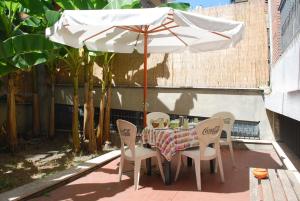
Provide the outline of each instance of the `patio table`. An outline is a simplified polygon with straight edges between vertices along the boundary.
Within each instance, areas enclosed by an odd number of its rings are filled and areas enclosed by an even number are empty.
[[[150,128],[146,127],[142,132],[142,143],[149,147],[153,147],[157,148],[166,160],[166,164],[165,179],[166,185],[171,184],[171,161],[176,152],[190,148],[199,146],[198,136],[195,128],[183,129],[160,129]],[[151,162],[149,159],[147,162],[148,175],[150,174]],[[191,166],[191,160],[188,159],[188,166]],[[213,171],[213,164],[211,161],[211,168]]]
[[[145,128],[142,133],[142,140],[143,144],[148,144],[152,146],[157,148],[167,161],[171,161],[173,156],[175,155],[177,151],[185,150],[185,149],[199,146],[198,136],[196,132],[195,128],[187,129],[161,129],[149,128]]]

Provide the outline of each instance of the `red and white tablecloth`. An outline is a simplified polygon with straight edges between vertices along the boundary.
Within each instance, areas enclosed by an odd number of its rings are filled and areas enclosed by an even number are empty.
[[[143,144],[149,144],[152,146],[154,146],[159,149],[161,153],[166,159],[166,160],[171,161],[172,157],[175,155],[177,151],[184,150],[191,147],[195,147],[199,146],[199,143],[197,134],[195,128],[184,130],[162,129],[145,128],[142,133],[142,138]]]

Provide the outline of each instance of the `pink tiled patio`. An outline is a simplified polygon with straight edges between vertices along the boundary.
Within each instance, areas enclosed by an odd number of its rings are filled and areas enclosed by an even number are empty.
[[[232,200],[236,201],[241,200],[249,200],[249,167],[282,168],[282,163],[273,148],[269,145],[255,145],[250,149],[235,149],[236,164],[236,168],[232,167],[229,150],[222,148],[222,154],[225,177],[225,184],[221,184],[219,174],[210,174],[208,163],[204,164],[202,170],[202,192],[197,191],[196,181],[194,167],[185,167],[181,173],[177,182],[174,182],[170,185],[164,185],[155,168],[151,177],[143,173],[140,180],[140,187],[138,191],[135,191],[133,185],[133,165],[127,163],[125,166],[125,174],[120,182],[118,182],[118,172],[119,158],[110,162],[102,167],[72,182],[58,188],[52,191],[34,199],[36,201],[51,201],[55,200],[74,201],[85,200],[94,201],[98,200],[109,201],[132,201],[136,200],[143,201],[157,201],[162,200],[166,201],[223,200]],[[173,171],[173,177],[175,170],[175,163],[172,163]]]

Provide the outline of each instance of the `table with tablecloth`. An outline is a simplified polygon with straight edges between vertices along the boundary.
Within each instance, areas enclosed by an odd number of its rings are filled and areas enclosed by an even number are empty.
[[[194,147],[198,147],[199,143],[198,136],[195,128],[183,129],[160,129],[150,128],[146,127],[142,132],[142,143],[145,145],[149,145],[158,149],[163,156],[166,160],[165,175],[166,185],[172,184],[171,183],[172,178],[171,173],[171,161],[173,156],[179,151]],[[147,167],[148,171],[148,175],[151,174],[151,161],[152,160],[148,159]],[[212,173],[214,168],[213,163],[211,160],[210,164],[211,168]],[[188,163],[191,165],[191,158]]]
[[[198,136],[196,132],[195,128],[185,129],[163,129],[145,128],[142,133],[142,138],[143,144],[150,144],[150,145],[155,147],[160,150],[160,153],[164,156],[166,160],[171,161],[172,157],[176,154],[177,151],[184,150],[188,148],[195,147],[199,146]]]

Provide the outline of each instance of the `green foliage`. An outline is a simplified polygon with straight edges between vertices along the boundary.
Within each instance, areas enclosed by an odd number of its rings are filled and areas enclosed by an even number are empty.
[[[161,5],[160,7],[169,7],[179,10],[187,11],[190,7],[190,4],[188,3],[181,2],[177,2],[175,3],[166,3]]]
[[[58,21],[61,16],[61,14],[59,12],[51,10],[47,10],[45,14],[45,15],[47,22],[47,27],[53,26],[54,25],[56,21]]]
[[[130,4],[121,5],[121,7],[119,8],[124,9],[135,9],[142,8],[142,6],[140,2],[140,0],[135,0]]]
[[[50,9],[53,9],[52,0],[6,0],[0,2],[0,77],[16,70],[21,69],[27,69],[30,67],[47,62],[54,50],[61,48],[62,47],[45,38],[44,31],[47,26],[51,26],[60,18],[60,13]]]
[[[68,0],[70,1],[62,0],[56,0],[56,2],[62,9],[67,10],[80,10],[97,9],[101,9],[105,6],[107,5],[108,1],[106,0]]]

